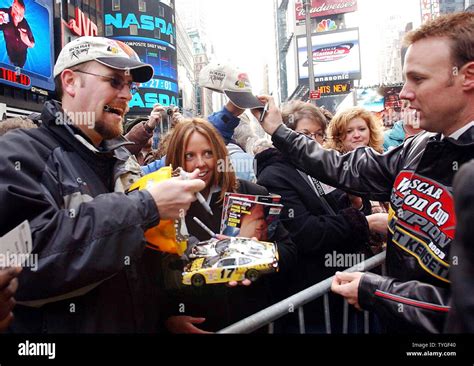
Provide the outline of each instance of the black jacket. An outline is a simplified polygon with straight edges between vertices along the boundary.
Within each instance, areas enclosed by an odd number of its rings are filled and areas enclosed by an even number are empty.
[[[349,206],[341,197],[347,197],[339,189],[323,196],[335,214],[331,214],[323,205],[322,200],[309,185],[309,181],[303,177],[281,152],[272,148],[264,151],[256,155],[258,178],[258,183],[266,188],[269,192],[281,195],[284,208],[281,215],[281,221],[289,232],[293,241],[298,246],[298,263],[293,280],[288,289],[288,296],[315,284],[333,275],[337,271],[348,267],[337,266],[336,257],[340,255],[358,252],[367,248],[367,242],[369,238],[369,230],[367,222],[363,213]],[[305,306],[305,321],[322,324],[324,320],[322,301],[320,300]],[[341,311],[342,302],[339,298],[331,298],[331,307],[334,323],[343,315]],[[353,256],[351,258],[365,259],[365,255],[357,257]],[[371,206],[367,201],[367,207]]]
[[[473,188],[474,176],[474,160],[463,166],[455,177],[453,186],[457,221],[456,235],[450,257],[450,262],[452,265],[450,273],[450,279],[452,282],[452,310],[448,316],[447,333],[474,333],[474,252],[473,248],[474,240],[474,192]]]
[[[166,286],[168,287],[168,310],[170,315],[188,315],[196,317],[205,317],[206,321],[196,327],[210,331],[217,331],[255,313],[271,304],[275,298],[272,290],[277,289],[280,283],[287,283],[282,280],[291,268],[295,266],[297,254],[296,247],[291,240],[289,234],[282,225],[278,224],[274,234],[267,240],[278,243],[279,259],[280,272],[263,276],[257,281],[249,286],[239,286],[230,288],[222,284],[212,284],[197,288],[180,284],[182,265],[176,256],[170,254],[164,261],[168,267],[164,266],[164,277],[169,276]],[[186,225],[189,233],[200,241],[209,240],[211,236],[193,220],[193,216],[197,217],[213,231],[219,233],[223,203],[219,202],[220,191],[213,194],[210,203],[214,215],[212,216],[206,211],[199,202],[193,202],[186,216]],[[263,187],[247,181],[239,180],[238,193],[261,195],[268,195],[268,191]],[[175,275],[171,272],[174,268]]]
[[[320,198],[316,194],[305,179],[301,176],[293,165],[283,157],[282,153],[275,149],[267,149],[256,156],[258,176],[258,183],[266,188],[269,192],[281,195],[284,208],[281,215],[281,220],[297,245],[299,258],[312,259],[318,258],[318,263],[311,264],[319,270],[312,269],[307,275],[308,283],[314,284],[316,280],[324,279],[326,275],[332,271],[324,266],[324,254],[334,251],[342,253],[354,252],[362,248],[368,240],[368,226],[364,214],[357,210],[340,204],[339,193],[335,191],[325,196],[326,201],[337,214],[332,216],[325,209]]]
[[[93,152],[86,143],[73,136],[81,133],[66,124],[61,117],[64,113],[56,102],[46,102],[42,116],[43,124],[37,129],[12,131],[1,138],[0,149],[0,218],[1,236],[25,220],[30,222],[33,241],[33,251],[39,258],[37,272],[25,268],[19,276],[19,287],[15,297],[18,303],[14,310],[15,319],[11,329],[16,332],[94,333],[99,332],[154,332],[158,321],[157,288],[150,282],[156,278],[149,274],[150,268],[156,268],[154,255],[145,251],[144,230],[157,224],[160,218],[153,199],[147,191],[138,191],[125,195],[122,190],[141,174],[138,164],[133,165],[122,138],[105,141],[102,152]]]
[[[350,153],[342,155],[337,152],[322,149],[318,144],[290,130],[284,126],[280,126],[272,137],[274,144],[297,166],[321,181],[360,196],[367,195],[371,200],[386,201],[390,199],[389,237],[386,262],[388,278],[368,273],[362,277],[359,288],[359,303],[363,308],[375,311],[392,331],[409,332],[439,332],[443,329],[449,302],[448,258],[451,241],[454,237],[455,219],[451,186],[455,169],[474,157],[474,128],[470,128],[457,141],[448,137],[441,141],[439,135],[423,133],[406,140],[404,144],[384,154],[379,154],[368,148],[359,148]]]

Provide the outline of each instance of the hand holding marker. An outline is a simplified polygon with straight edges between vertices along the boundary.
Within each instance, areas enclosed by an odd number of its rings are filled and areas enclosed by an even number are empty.
[[[268,101],[265,105],[263,110],[260,116],[259,121],[261,123],[262,123],[267,112],[269,107],[269,103]],[[271,91],[270,96],[272,96],[273,92],[272,93]]]
[[[213,215],[213,213],[210,207],[207,202],[199,191],[196,194],[197,201],[198,200],[202,206],[206,209],[206,211],[212,215]],[[182,179],[187,180],[189,179],[188,174],[184,169],[180,168],[179,167],[180,173],[180,177],[181,175]]]

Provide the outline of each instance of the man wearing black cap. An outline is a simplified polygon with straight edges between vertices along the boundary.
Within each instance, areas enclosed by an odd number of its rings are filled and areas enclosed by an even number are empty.
[[[190,203],[196,199],[194,193],[204,188],[202,181],[197,179],[198,170],[186,181],[176,178],[159,183],[146,190],[123,193],[140,176],[140,168],[124,147],[128,142],[121,136],[123,117],[137,82],[146,82],[153,76],[153,69],[150,65],[142,63],[132,49],[123,43],[100,37],[80,37],[62,48],[54,69],[57,90],[61,103],[54,101],[45,103],[41,118],[43,123],[39,129],[14,131],[3,137],[0,147],[0,199],[2,203],[0,210],[1,236],[24,220],[29,220],[33,241],[33,255],[38,255],[37,272],[24,267],[19,279],[20,284],[16,295],[17,305],[14,311],[15,319],[10,328],[15,332],[54,333],[117,333],[156,332],[158,323],[158,298],[154,258],[145,246],[144,231],[158,224],[160,219],[175,219],[189,208]]]

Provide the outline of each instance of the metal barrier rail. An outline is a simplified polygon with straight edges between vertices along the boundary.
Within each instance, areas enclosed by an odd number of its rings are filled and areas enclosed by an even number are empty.
[[[234,333],[250,333],[270,323],[279,318],[288,314],[288,309],[293,308],[300,308],[305,304],[312,301],[330,291],[331,284],[334,276],[332,276],[288,298],[260,311],[217,332],[223,334]],[[385,261],[386,252],[384,251],[370,258],[347,269],[343,272],[368,271],[378,266],[382,265]]]

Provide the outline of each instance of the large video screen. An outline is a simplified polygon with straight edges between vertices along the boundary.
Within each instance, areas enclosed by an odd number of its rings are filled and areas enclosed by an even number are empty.
[[[360,79],[361,75],[360,56],[359,33],[358,28],[332,32],[317,33],[312,35],[312,57],[313,59],[315,82],[321,82],[354,79]],[[308,79],[308,61],[306,39],[305,35],[297,37],[298,57],[298,63],[299,79]]]
[[[21,1],[7,0],[0,0],[0,83],[28,89],[36,87],[52,91],[54,87],[53,67],[54,63],[53,32],[53,0],[25,0]]]
[[[138,2],[121,2],[119,7],[114,1],[106,0],[104,4],[104,18],[105,36],[122,41],[134,49],[142,61],[151,64],[154,69],[154,77],[148,82],[141,85],[139,92],[135,94],[129,104],[131,114],[148,114],[155,104],[159,103],[165,106],[179,104],[178,98],[179,94],[177,68],[176,29],[175,22],[174,1],[167,2],[152,0],[146,0]]]

